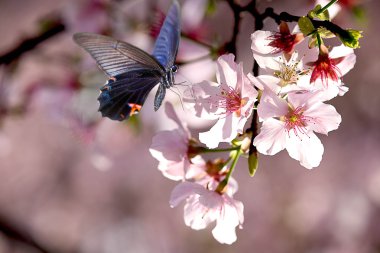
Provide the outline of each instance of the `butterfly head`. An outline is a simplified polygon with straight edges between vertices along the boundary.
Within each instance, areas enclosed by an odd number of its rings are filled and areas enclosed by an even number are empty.
[[[171,72],[174,73],[176,73],[178,70],[179,69],[177,65],[173,65],[171,68]]]

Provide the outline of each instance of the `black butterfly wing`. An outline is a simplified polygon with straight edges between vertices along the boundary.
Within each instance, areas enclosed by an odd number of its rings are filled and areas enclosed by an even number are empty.
[[[158,71],[151,71],[149,72],[144,69],[126,73],[119,75],[114,78],[109,80],[108,83],[101,88],[101,93],[98,98],[100,105],[99,110],[102,114],[103,117],[108,117],[111,119],[120,121],[126,119],[133,114],[139,112],[147,97],[152,88],[160,82],[161,78],[161,73]]]
[[[171,68],[174,64],[178,49],[180,37],[180,10],[178,2],[174,1],[168,12],[160,31],[159,35],[156,41],[152,55],[157,59],[165,69]]]
[[[159,71],[164,76],[165,70],[155,58],[142,50],[128,43],[114,39],[113,38],[101,35],[89,33],[78,33],[73,36],[75,42],[86,50],[96,61],[102,70],[110,77],[114,77],[121,74],[143,69],[147,69],[149,71]]]
[[[155,58],[138,48],[130,44],[106,36],[89,33],[79,33],[74,35],[74,41],[88,52],[96,61],[100,67],[110,78],[106,85],[101,88],[101,93],[98,98],[100,105],[99,109],[103,117],[108,117],[114,120],[124,120],[134,113],[138,112],[145,101],[147,96],[152,88],[159,83],[163,75],[165,75],[165,70]]]

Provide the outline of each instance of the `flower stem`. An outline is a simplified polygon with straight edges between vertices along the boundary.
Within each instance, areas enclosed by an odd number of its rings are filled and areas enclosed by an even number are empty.
[[[231,156],[233,156],[233,160],[229,170],[228,171],[225,178],[220,182],[215,191],[219,193],[219,194],[223,194],[223,193],[234,170],[236,166],[237,162],[239,158],[243,152],[240,150],[240,146],[239,149],[232,152]]]
[[[317,15],[322,13],[326,10],[332,5],[336,3],[338,0],[331,0],[331,1],[318,11],[317,11],[316,15],[317,13]]]
[[[320,47],[323,43],[322,39],[319,33],[318,32],[316,33],[318,45],[319,49]]]
[[[238,147],[233,147],[221,149],[210,149],[202,147],[203,148],[199,148],[198,152],[201,153],[211,153],[224,152],[228,152],[233,151],[240,150],[240,146],[236,146]]]

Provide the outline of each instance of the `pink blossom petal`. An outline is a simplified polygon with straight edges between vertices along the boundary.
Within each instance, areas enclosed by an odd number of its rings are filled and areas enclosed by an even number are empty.
[[[191,163],[188,168],[186,172],[186,179],[190,180],[192,179],[196,179],[194,180],[198,181],[202,178],[206,177],[208,175],[206,171],[206,163],[202,158],[200,155],[197,156],[191,159]]]
[[[286,141],[286,148],[290,156],[294,159],[300,161],[300,164],[306,168],[309,169],[319,166],[322,159],[323,151],[324,153],[324,148],[321,142],[317,136],[311,131],[308,133],[301,136],[296,136],[293,131],[290,131]]]
[[[280,79],[271,75],[261,75],[257,77],[255,77],[251,74],[249,72],[248,77],[252,83],[254,83],[257,88],[261,90],[264,90],[265,85],[266,86],[268,87],[277,94],[279,89],[282,88],[279,86],[280,80]]]
[[[193,97],[189,98],[184,98],[184,102],[188,105],[191,106],[196,116],[205,119],[213,120],[219,118],[218,114],[221,110],[216,102],[210,98],[217,97],[220,93],[220,89],[219,84],[213,82],[205,81],[204,82],[193,84],[190,89],[192,90],[187,93],[189,93],[196,98],[194,99]]]
[[[327,135],[329,131],[336,130],[339,126],[341,122],[341,117],[340,115],[332,105],[330,105],[322,103],[319,103],[307,109],[304,113],[306,115],[313,118],[314,123],[310,124],[310,129],[314,130],[313,131]]]
[[[165,161],[161,161],[158,166],[158,168],[163,174],[166,178],[177,181],[182,180],[184,180],[185,176],[185,171],[190,165],[190,163],[188,159],[183,158],[181,161],[177,162]]]
[[[180,202],[185,200],[186,199],[191,195],[196,194],[200,194],[204,193],[205,189],[204,187],[198,184],[189,182],[183,182],[179,184],[178,184],[173,190],[170,197],[170,201],[169,202],[171,207],[173,207],[177,206]]]
[[[329,57],[333,59],[335,58],[339,58],[343,56],[347,56],[353,54],[354,54],[354,50],[351,48],[344,46],[345,45],[341,45],[339,46],[333,47],[331,51],[329,53]]]
[[[175,129],[170,131],[164,131],[160,132],[154,136],[152,140],[152,144],[150,148],[150,151],[153,157],[160,161],[164,160],[175,161],[181,161],[183,157],[187,152],[187,137],[183,136],[184,132],[178,129]]]
[[[286,144],[286,137],[287,133],[285,129],[284,123],[278,120],[270,118],[263,122],[260,132],[255,138],[253,143],[256,147],[259,152],[266,155],[273,155],[284,149]]]
[[[329,57],[332,59],[341,58],[339,57],[344,57],[343,60],[336,65],[340,71],[340,73],[342,76],[349,72],[354,66],[356,62],[356,56],[353,49],[345,46],[343,45],[339,45],[341,46],[334,47],[329,54]]]
[[[217,215],[213,209],[209,209],[202,205],[199,200],[200,196],[198,195],[196,196],[192,196],[188,199],[186,204],[184,207],[184,218],[185,224],[195,230],[198,230],[206,228],[209,224],[216,220],[217,216]]]
[[[344,94],[347,93],[349,89],[348,87],[344,86],[343,82],[342,85],[338,86],[339,91],[338,94],[340,96],[346,95]]]
[[[269,88],[265,88],[261,98],[260,103],[258,106],[258,114],[261,119],[265,119],[273,117],[279,117],[285,115],[288,111],[288,106],[285,100],[280,98]]]
[[[271,69],[277,65],[276,60],[272,57],[271,53],[275,50],[275,48],[268,45],[270,42],[270,40],[268,40],[268,37],[272,36],[273,33],[269,31],[264,31],[258,30],[260,31],[256,31],[251,35],[252,45],[251,43],[251,48],[253,52],[253,56],[261,68],[266,69],[268,68]]]
[[[329,84],[327,87],[322,83],[321,79],[318,79],[313,85],[316,91],[317,90],[322,91],[321,98],[320,96],[320,101],[326,101],[330,100],[334,98],[339,94],[340,90],[340,88],[339,87],[343,85],[340,79],[337,82],[332,80],[329,80]]]
[[[265,71],[266,70],[270,71],[277,67],[278,65],[278,61],[277,63],[276,58],[271,55],[259,54],[254,52],[253,55],[254,58],[257,62],[260,67],[261,68]]]
[[[319,91],[304,91],[302,92],[294,92],[289,94],[288,96],[288,100],[291,105],[295,108],[299,107],[303,107],[317,103],[321,102],[321,98],[323,98],[323,92]]]
[[[356,56],[353,52],[352,54],[347,55],[341,62],[337,64],[338,69],[341,71],[342,76],[343,76],[349,72],[354,66],[356,62]]]
[[[217,74],[217,82],[221,84],[227,85],[235,89],[238,81],[238,77],[237,72],[238,66],[234,61],[235,56],[233,54],[229,54],[227,55],[223,55],[218,58],[217,65],[218,69]]]
[[[218,242],[227,244],[231,244],[237,240],[235,228],[243,223],[243,205],[240,201],[236,201],[231,199],[225,201],[222,212],[222,215],[217,219],[217,223],[215,227],[212,231],[213,236]]]
[[[235,138],[239,130],[241,131],[242,129],[238,129],[239,121],[240,123],[240,118],[236,117],[232,114],[229,114],[223,118],[219,119],[216,123],[209,131],[205,132],[199,134],[199,140],[210,148],[216,148],[220,142],[229,142]],[[245,121],[247,120],[246,118]]]
[[[251,36],[252,43],[251,45],[251,49],[255,52],[261,54],[269,54],[275,50],[275,48],[268,45],[270,41],[269,42],[268,37],[272,36],[272,32],[268,31],[257,30],[259,31],[255,31]]]
[[[243,118],[249,118],[252,113],[253,108],[257,98],[258,94],[257,90],[254,88],[248,78],[244,77],[244,82],[242,86],[242,88],[241,95],[243,100],[246,101],[245,105],[243,105],[241,109],[241,113]]]
[[[223,201],[222,196],[217,193],[213,191],[207,190],[206,188],[202,188],[202,191],[196,194],[189,197],[186,204],[184,208],[184,216],[185,224],[193,229],[200,230],[198,229],[203,229],[209,224],[214,221],[218,218],[223,207]]]

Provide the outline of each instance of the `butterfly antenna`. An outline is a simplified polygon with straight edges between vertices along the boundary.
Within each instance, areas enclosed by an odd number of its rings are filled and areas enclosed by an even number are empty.
[[[184,107],[182,98],[179,93],[178,94],[179,90],[178,91],[178,92],[177,92],[171,89],[169,89],[170,91],[174,93],[178,96],[181,103],[182,108],[185,112],[185,108]],[[173,86],[174,88],[179,89],[177,87]]]
[[[191,95],[191,97],[195,100],[196,100],[195,93],[193,89],[193,85],[192,84],[194,83],[190,82],[188,79],[182,82],[174,84],[180,86],[185,86],[189,88]],[[191,84],[186,84],[184,83],[188,83],[187,82]],[[186,79],[183,75],[180,76],[182,76]]]
[[[182,77],[184,80],[185,78],[185,81],[177,84],[175,85],[182,85],[187,82],[191,84],[193,84],[191,81],[182,74],[180,73],[175,74],[178,75]],[[184,86],[188,86],[190,85],[186,85]]]

